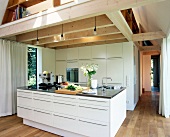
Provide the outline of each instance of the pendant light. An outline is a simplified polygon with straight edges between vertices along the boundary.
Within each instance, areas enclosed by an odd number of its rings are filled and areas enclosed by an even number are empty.
[[[62,30],[61,37],[61,41],[65,40],[64,39],[63,30],[63,23],[62,25]]]
[[[96,22],[96,15],[95,17],[95,27],[93,31],[93,34],[96,35],[97,35]]]
[[[37,31],[37,39],[36,44],[39,45],[38,33],[38,29]]]

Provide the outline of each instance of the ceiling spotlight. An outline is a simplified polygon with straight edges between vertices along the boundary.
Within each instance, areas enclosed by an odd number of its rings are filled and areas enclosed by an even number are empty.
[[[93,31],[93,34],[96,35],[97,35],[97,31],[96,24],[96,15],[95,18],[95,27]]]
[[[36,45],[39,45],[38,33],[38,29],[37,31],[37,38]]]

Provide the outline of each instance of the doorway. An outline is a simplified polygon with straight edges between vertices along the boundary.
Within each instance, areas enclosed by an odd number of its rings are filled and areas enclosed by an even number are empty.
[[[160,86],[160,55],[152,55],[151,58],[151,91],[154,92],[159,92]]]

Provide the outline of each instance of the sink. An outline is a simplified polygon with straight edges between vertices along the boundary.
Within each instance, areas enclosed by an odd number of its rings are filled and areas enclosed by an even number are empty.
[[[103,89],[103,90],[106,89],[116,89],[114,90],[118,89],[121,89],[123,87],[121,86],[114,86],[110,85],[106,86],[105,85],[103,86],[97,87]]]

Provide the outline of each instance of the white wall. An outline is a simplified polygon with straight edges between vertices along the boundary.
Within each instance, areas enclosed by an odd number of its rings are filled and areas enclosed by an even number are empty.
[[[127,89],[127,97],[126,99],[127,103],[126,101],[127,105],[127,110],[134,110],[135,105],[134,104],[134,54],[133,43],[131,42],[127,43],[124,43],[123,46],[123,51],[124,67],[124,83],[125,83],[124,85]]]
[[[8,2],[8,0],[0,0],[0,6],[1,4],[0,11],[0,23],[1,25],[5,12]]]
[[[143,87],[145,90],[146,91],[151,91],[151,74],[150,76],[151,70],[151,55],[143,55]]]
[[[56,71],[55,66],[56,66],[55,61],[55,50],[54,49],[42,48],[42,71],[54,72],[52,73],[55,74],[55,69]]]
[[[139,99],[140,91],[139,84],[140,86],[139,79],[140,79],[139,74],[140,73],[139,70],[139,66],[140,62],[139,58],[139,54],[138,50],[136,46],[134,46],[134,104],[136,105]]]

